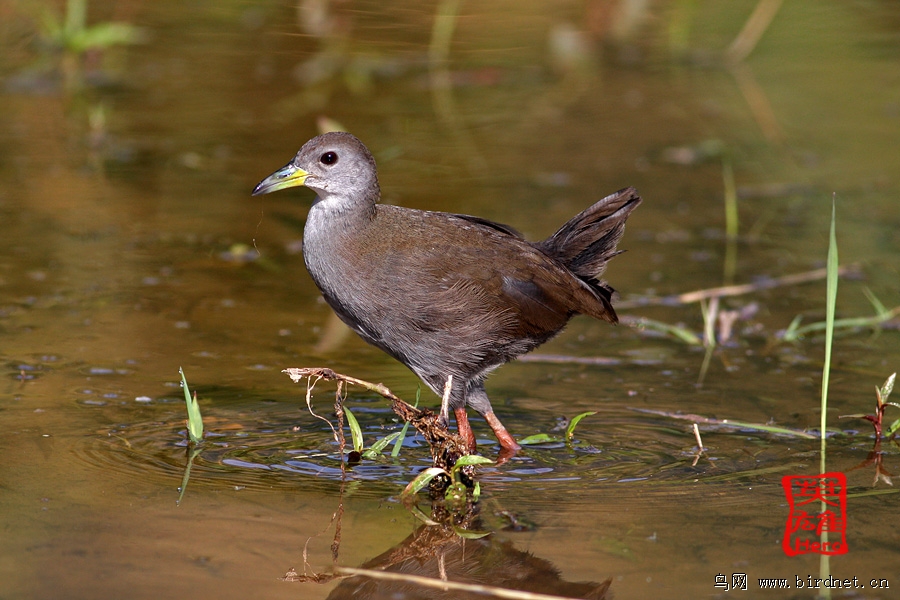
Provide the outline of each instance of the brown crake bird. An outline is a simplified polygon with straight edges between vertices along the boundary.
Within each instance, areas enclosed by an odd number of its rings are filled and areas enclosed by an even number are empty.
[[[303,184],[317,193],[304,227],[303,252],[307,269],[329,305],[345,323],[365,340],[408,366],[440,397],[449,375],[453,376],[449,407],[455,414],[459,431],[474,452],[476,440],[467,420],[467,405],[482,414],[507,454],[520,448],[493,412],[483,382],[493,369],[537,347],[559,333],[573,315],[585,314],[614,324],[618,320],[610,301],[614,290],[600,279],[608,261],[616,255],[627,217],[642,201],[633,188],[626,188],[599,201],[565,223],[558,231],[542,242],[527,242],[513,228],[476,217],[378,204],[380,197],[375,161],[366,146],[351,134],[334,132],[308,140],[291,162],[256,185],[253,196]]]

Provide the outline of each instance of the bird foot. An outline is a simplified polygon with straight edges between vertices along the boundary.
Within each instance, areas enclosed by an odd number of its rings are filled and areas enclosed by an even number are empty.
[[[521,447],[503,425],[492,411],[488,411],[484,415],[487,422],[493,431],[501,446],[501,453],[507,453],[510,457],[516,454],[521,448]]]
[[[466,410],[463,406],[454,410],[454,414],[457,422],[457,427],[459,435],[465,440],[469,453],[476,453],[477,445],[475,437],[468,420]]]
[[[521,448],[521,447],[503,425],[492,411],[484,413],[484,417],[496,436],[501,447],[498,459],[498,464],[502,464],[506,462],[515,455]],[[466,409],[463,407],[454,410],[459,435],[465,440],[469,452],[474,454],[477,450],[477,446],[475,437],[468,420]]]

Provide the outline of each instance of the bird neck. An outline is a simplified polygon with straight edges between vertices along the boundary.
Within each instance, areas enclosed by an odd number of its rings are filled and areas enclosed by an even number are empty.
[[[373,202],[361,203],[332,198],[320,198],[310,209],[304,229],[303,242],[303,256],[308,272],[330,305],[342,315],[339,305],[345,302],[346,286],[355,287],[354,281],[359,277],[360,259],[373,239],[377,239],[376,206]]]
[[[369,220],[375,215],[375,206],[378,199],[377,191],[375,195],[367,194],[361,197],[355,197],[342,193],[332,193],[322,190],[318,192],[310,210],[310,218],[317,217],[327,219],[328,224],[344,228],[351,225],[354,220]]]
[[[341,253],[356,240],[366,237],[375,218],[377,197],[351,197],[345,194],[329,193],[325,190],[317,190],[318,196],[309,211],[304,229],[304,253],[308,258],[314,255],[326,257]]]

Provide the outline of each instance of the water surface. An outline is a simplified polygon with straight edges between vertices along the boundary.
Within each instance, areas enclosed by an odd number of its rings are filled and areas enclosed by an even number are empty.
[[[347,586],[280,581],[289,568],[316,574],[330,570],[336,521],[342,525],[337,565],[354,568],[395,549],[422,524],[398,502],[399,491],[429,462],[421,440],[410,439],[397,460],[365,461],[343,475],[329,426],[307,413],[302,389],[279,372],[285,367],[325,365],[414,398],[418,381],[403,367],[351,335],[342,338],[304,269],[298,247],[310,194],[307,189],[250,199],[249,191],[331,118],[364,140],[377,158],[385,203],[478,215],[508,223],[536,240],[609,191],[634,184],[646,200],[632,218],[607,278],[621,293],[620,316],[678,324],[701,335],[704,322],[698,305],[655,305],[649,298],[811,271],[824,265],[832,197],[836,198],[841,263],[858,265],[858,276],[840,282],[839,318],[873,315],[867,289],[890,310],[898,300],[900,88],[896,8],[890,3],[785,2],[751,54],[734,67],[722,59],[755,3],[391,3],[194,2],[95,2],[89,5],[88,24],[119,20],[141,28],[142,42],[67,57],[52,49],[34,14],[19,5],[2,6],[0,122],[0,352],[6,373],[0,405],[0,529],[0,597],[339,597]],[[824,318],[823,281],[724,299],[721,307],[744,312],[731,337],[715,350],[700,384],[705,351],[648,329],[576,318],[564,334],[539,350],[543,355],[609,359],[602,364],[533,360],[507,365],[487,382],[495,409],[516,437],[552,432],[562,418],[596,410],[576,428],[577,444],[532,447],[508,463],[481,471],[482,502],[473,528],[492,532],[487,541],[469,544],[484,573],[510,573],[563,594],[563,582],[605,582],[617,599],[724,597],[715,575],[748,574],[748,597],[774,596],[758,587],[758,578],[819,576],[819,555],[787,558],[780,546],[788,511],[780,477],[819,472],[819,442],[756,430],[700,425],[706,452],[698,460],[690,422],[665,413],[684,413],[806,430],[818,428],[823,339],[817,334],[789,344],[777,337],[799,313],[807,324]],[[849,597],[890,598],[900,589],[896,494],[867,459],[875,441],[868,423],[836,417],[874,409],[874,388],[900,365],[896,319],[880,329],[845,330],[836,341],[828,424],[842,433],[829,441],[827,469],[848,474],[848,554],[830,560],[838,578],[889,578],[890,590],[857,589]],[[199,392],[209,434],[181,504],[176,506],[186,455],[180,366]],[[400,427],[379,398],[357,391],[348,398],[370,442]],[[738,195],[739,236],[730,251],[725,231],[723,164],[732,166]],[[327,417],[334,389],[320,383],[313,405]],[[881,445],[883,468],[897,472],[898,448]],[[473,420],[486,456],[497,456],[486,426]],[[460,540],[451,537],[431,545],[453,557]],[[806,588],[779,597],[816,597]]]

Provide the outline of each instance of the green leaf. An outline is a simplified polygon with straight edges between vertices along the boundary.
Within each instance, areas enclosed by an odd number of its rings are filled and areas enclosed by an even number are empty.
[[[583,418],[597,414],[597,411],[590,411],[579,414],[572,418],[567,427],[565,435],[567,442],[571,442],[573,437],[575,428],[578,424]]]
[[[453,468],[455,469],[467,466],[474,465],[493,464],[493,461],[483,456],[472,454],[473,455],[468,455],[458,458]]]
[[[412,505],[407,507],[412,515],[420,520],[425,524],[429,526],[436,526],[441,524],[426,516],[416,505]]]
[[[349,408],[344,407],[344,411],[347,419],[348,424],[351,430],[352,440],[354,450],[360,453],[363,451],[363,435],[359,423]]]
[[[450,485],[446,490],[444,496],[444,501],[446,506],[454,510],[461,510],[466,506],[467,500],[467,488],[465,484],[461,482],[457,482]]]
[[[491,535],[492,531],[475,531],[463,529],[459,527],[454,525],[453,528],[454,533],[459,537],[465,539],[479,539]]]
[[[885,436],[889,437],[895,433],[900,429],[900,419],[897,419],[887,428]]]
[[[894,385],[896,376],[896,372],[889,376],[879,391],[879,396],[882,403],[887,403],[889,397],[892,392]]]
[[[561,441],[557,438],[552,437],[545,433],[540,433],[529,436],[518,441],[517,443],[521,445],[529,445]]]
[[[363,452],[362,456],[369,459],[373,459],[377,457],[387,445],[396,439],[401,436],[402,432],[394,432],[378,440],[368,449]]]
[[[471,466],[489,464],[495,464],[491,460],[479,455],[466,455],[457,459],[451,470],[451,475],[454,482],[459,483],[460,481],[460,472],[464,467]]]
[[[449,476],[448,472],[441,468],[435,467],[431,467],[424,470],[408,484],[401,494],[401,500],[407,501],[414,496],[426,486],[436,477],[443,474]]]
[[[179,367],[186,404],[188,416],[188,429],[189,437],[192,443],[198,444],[202,441],[203,435],[203,423],[196,395],[192,398],[183,369]]]

